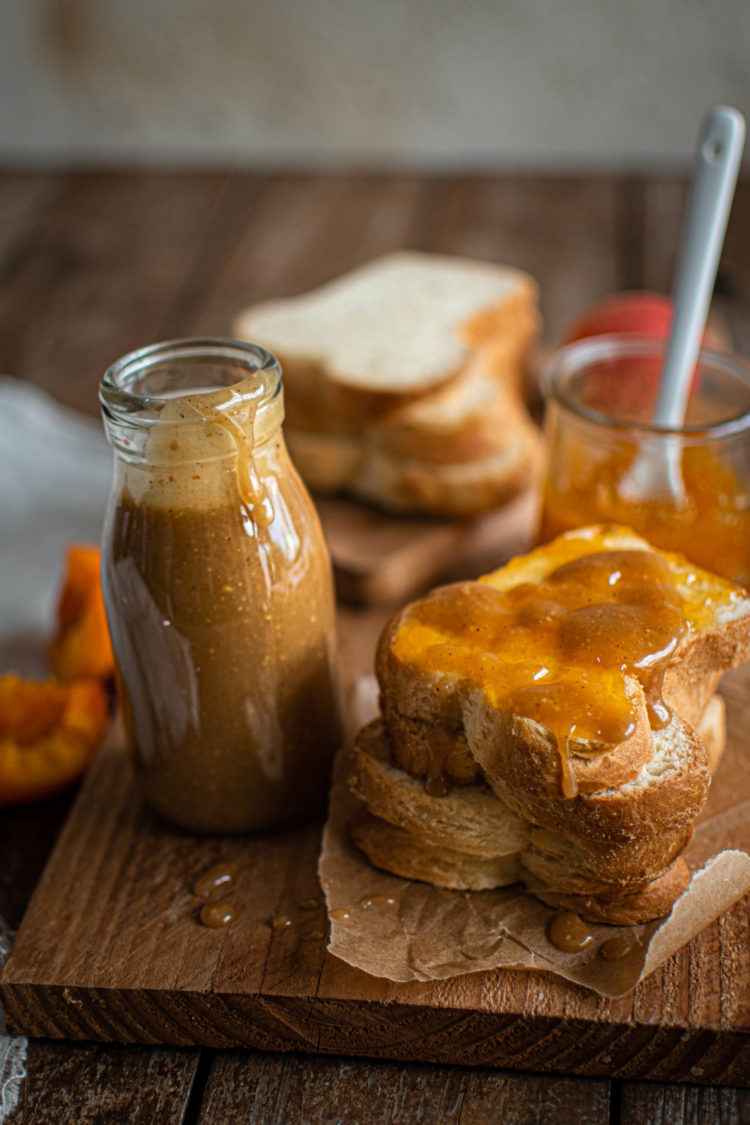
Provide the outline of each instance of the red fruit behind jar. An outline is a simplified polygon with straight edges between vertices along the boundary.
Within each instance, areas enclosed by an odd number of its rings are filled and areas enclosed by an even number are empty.
[[[567,343],[588,337],[613,334],[633,333],[662,338],[668,337],[672,316],[672,300],[669,296],[647,291],[631,291],[614,294],[589,307],[571,323],[564,334],[562,342]],[[704,346],[718,350],[729,350],[730,344],[726,330],[714,320],[709,320],[703,339]]]

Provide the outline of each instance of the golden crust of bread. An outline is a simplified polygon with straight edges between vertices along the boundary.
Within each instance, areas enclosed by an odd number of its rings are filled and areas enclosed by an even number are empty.
[[[695,728],[696,734],[700,737],[707,755],[710,770],[712,774],[716,771],[726,746],[726,708],[723,698],[719,695],[714,695],[709,701]]]
[[[416,834],[421,841],[435,848],[447,848],[463,854],[488,859],[518,852],[529,843],[530,826],[494,795],[484,781],[462,786],[454,792],[437,798],[426,792],[422,779],[413,777],[388,759],[389,741],[379,718],[362,729],[356,739],[354,772],[350,778],[350,788],[376,816]]]
[[[683,860],[678,858],[671,868],[657,879],[635,890],[612,890],[596,894],[557,893],[530,875],[524,876],[528,889],[549,906],[575,912],[588,922],[625,926],[640,924],[666,915],[690,884],[690,874]]]
[[[323,433],[297,430],[287,425],[285,432],[290,453],[298,470],[313,491],[321,493],[349,493],[387,511],[465,517],[473,517],[509,502],[539,481],[541,468],[541,437],[529,420],[509,425],[504,430],[494,429],[492,441],[485,443],[482,456],[467,458],[469,435],[462,432],[456,458],[442,438],[425,437],[423,442],[428,456],[408,455],[407,448],[401,453],[389,449],[385,431]],[[444,456],[438,455],[442,445]]]
[[[427,844],[405,829],[393,825],[362,808],[350,824],[350,833],[355,843],[375,866],[408,879],[414,879],[449,889],[466,890],[485,890],[510,885],[519,881],[521,868],[517,854],[483,859]]]
[[[668,728],[654,733],[654,754],[633,780],[616,787],[567,799],[527,791],[485,771],[488,780],[497,794],[517,812],[539,825],[559,832],[580,844],[591,856],[592,870],[611,871],[618,880],[628,876],[635,880],[652,877],[666,869],[689,840],[694,819],[705,801],[710,781],[708,759],[702,743],[691,728],[674,714]],[[475,747],[475,755],[482,765],[481,748]]]

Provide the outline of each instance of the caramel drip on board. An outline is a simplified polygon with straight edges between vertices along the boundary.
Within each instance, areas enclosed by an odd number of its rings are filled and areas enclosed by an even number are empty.
[[[196,897],[208,900],[216,897],[227,890],[232,886],[238,870],[239,863],[236,859],[216,863],[203,872],[196,880],[193,886],[193,893]]]
[[[229,903],[223,900],[206,902],[200,911],[199,917],[202,925],[209,928],[221,928],[228,925],[235,918],[236,914],[234,907]]]
[[[339,907],[340,908],[335,908],[329,911],[329,916],[335,920],[340,921],[345,921],[351,918],[350,912],[347,908]]]
[[[560,761],[560,789],[566,799],[578,794],[573,759],[579,746],[593,758],[626,741],[637,730],[637,699],[628,683],[637,680],[643,692],[651,728],[662,729],[672,717],[661,695],[665,671],[688,627],[686,605],[669,562],[649,550],[589,550],[583,554],[565,558],[566,543],[560,550],[558,565],[538,581],[495,589],[492,578],[440,588],[414,605],[410,618],[402,624],[391,646],[396,658],[482,687],[493,707],[538,722],[554,734]],[[443,767],[451,743],[446,732],[434,727],[429,739],[431,758],[426,790],[433,796],[446,795]]]
[[[392,905],[395,903],[395,899],[385,894],[375,894],[373,895],[363,897],[360,901],[360,906],[366,909],[368,908],[386,905]]]

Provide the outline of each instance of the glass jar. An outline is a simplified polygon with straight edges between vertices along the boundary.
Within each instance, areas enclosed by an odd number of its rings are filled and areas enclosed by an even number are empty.
[[[699,565],[744,585],[750,584],[750,370],[739,358],[702,350],[694,370],[684,425],[675,429],[652,424],[664,356],[664,342],[650,338],[624,335],[585,339],[560,350],[550,362],[546,424],[548,462],[539,537],[544,542],[560,533],[585,524],[611,522],[629,525],[658,547],[681,552]],[[664,487],[664,465],[671,486]]]
[[[187,339],[154,345],[124,356],[105,373],[100,392],[106,431],[115,452],[115,473],[103,538],[103,587],[118,672],[125,726],[139,785],[149,804],[165,818],[189,830],[203,832],[258,831],[296,822],[323,806],[328,788],[331,761],[342,735],[335,655],[335,612],[330,562],[315,508],[288,457],[281,430],[283,403],[280,366],[262,347],[232,340]]]

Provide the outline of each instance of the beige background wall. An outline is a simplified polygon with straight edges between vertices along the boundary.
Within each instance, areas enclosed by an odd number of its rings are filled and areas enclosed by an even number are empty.
[[[683,164],[691,151],[700,115],[707,106],[724,100],[750,113],[750,0],[343,0],[0,0],[0,161],[139,163],[337,165],[419,164],[430,167],[633,167]]]

